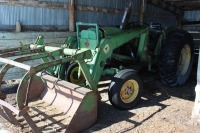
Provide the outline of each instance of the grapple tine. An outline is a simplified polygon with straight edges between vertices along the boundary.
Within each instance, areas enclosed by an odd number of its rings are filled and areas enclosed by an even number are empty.
[[[1,91],[1,87],[3,78],[5,74],[8,70],[10,67],[10,66],[11,65],[8,64],[4,65],[0,72],[0,99],[2,99],[2,100],[6,99],[6,97]]]
[[[26,121],[35,133],[42,133],[42,131],[37,127],[35,123],[32,119],[28,113],[28,112],[22,115]]]
[[[18,51],[6,53],[0,54],[0,57],[4,57],[3,58],[7,57],[11,57],[25,55],[37,53],[44,52],[44,49],[42,48],[38,48],[40,49],[28,50],[22,51]]]
[[[0,114],[3,118],[11,123],[12,123],[12,122],[8,116],[7,115],[1,107],[0,110]],[[14,123],[13,122],[13,124],[14,124]]]
[[[5,107],[3,105],[1,110],[0,108],[0,114],[3,118],[12,123],[16,125],[22,126],[20,124],[15,118],[12,114],[12,112]],[[7,71],[10,67],[10,65],[6,64],[8,65],[3,65],[5,66],[1,69],[0,74],[0,88],[2,83],[3,77]],[[3,100],[6,99],[6,96],[4,95],[3,94],[0,89],[0,99],[3,99]],[[0,100],[0,102],[4,102],[1,100]],[[4,103],[0,104],[2,105]]]
[[[28,44],[25,45],[13,48],[2,49],[0,50],[0,54],[10,52],[18,51],[22,50],[26,50],[30,49],[30,45]]]
[[[94,91],[72,84],[66,81],[60,80],[56,83],[54,82],[58,79],[49,75],[44,75],[41,77],[37,77],[41,74],[37,74],[38,76],[34,76],[30,88],[29,92],[38,92],[36,93],[29,93],[27,100],[25,96],[27,91],[27,84],[26,80],[22,81],[18,89],[17,96],[17,103],[20,110],[25,107],[24,100],[32,103],[27,105],[35,111],[39,111],[39,115],[32,115],[36,117],[40,115],[44,117],[42,121],[50,120],[50,123],[47,125],[58,125],[67,132],[79,132],[89,127],[96,121],[97,117],[97,95]],[[40,128],[40,125],[36,124],[38,120],[34,120],[30,117],[29,112],[22,115],[31,128],[36,132],[40,132],[40,129],[45,131],[45,128]],[[50,106],[43,107],[39,104],[35,104],[33,103],[39,101],[37,100],[42,100],[45,104]],[[54,114],[46,114],[49,107],[50,107],[54,110],[48,111]],[[28,79],[29,75],[28,72],[24,79]],[[59,119],[57,114],[59,114],[63,120]],[[46,125],[41,127],[47,127]],[[77,122],[79,123],[77,126]]]
[[[7,116],[13,124],[20,126],[22,126],[18,121],[13,115],[11,110],[10,110],[5,107],[3,107],[3,109],[5,112]]]
[[[58,81],[54,86],[54,81],[57,79],[53,77],[48,75],[44,75],[42,78],[46,81],[47,86],[47,90],[43,93],[42,98],[42,100],[46,102],[56,106],[62,110],[67,116],[71,116],[71,119],[68,126],[66,128],[66,132],[79,132],[90,127],[96,120],[97,118],[97,106],[98,96],[97,92],[75,85],[66,81]]]
[[[3,62],[7,64],[14,65],[12,66],[17,66],[26,70],[30,70],[30,66],[28,65],[24,65],[26,64],[21,63],[11,60],[3,58],[0,57],[1,62]]]
[[[22,126],[15,117],[15,115],[19,115],[23,114],[25,114],[23,113],[28,111],[28,109],[29,108],[25,107],[21,110],[19,110],[14,107],[8,103],[2,100],[0,100],[0,105],[2,106],[0,116],[1,114],[3,118],[4,118],[13,124],[18,125],[16,126],[21,126],[22,128]],[[14,116],[13,113],[15,114]]]
[[[26,122],[31,128],[35,132],[41,132],[45,131],[47,127],[52,126],[54,131],[64,130],[67,132],[79,132],[89,127],[96,121],[97,117],[97,93],[89,89],[75,85],[66,81],[60,80],[52,76],[44,74],[37,73],[54,66],[69,62],[75,59],[83,60],[91,57],[91,51],[87,50],[79,50],[58,48],[54,49],[48,46],[46,47],[40,47],[40,46],[35,48],[38,50],[45,50],[50,51],[33,55],[29,55],[12,60],[2,58],[11,52],[14,56],[21,55],[26,55],[30,50],[19,51],[18,53],[14,53],[11,49],[8,53],[0,53],[0,61],[6,63],[2,68],[0,72],[0,86],[2,83],[3,78],[8,70],[12,67],[18,67],[23,69],[27,71],[27,72],[23,77],[18,87],[16,97],[16,102],[17,106],[15,107],[4,101],[3,96],[0,100],[0,104],[2,107],[0,110],[0,115],[7,120],[12,123],[18,126],[24,125],[23,122]],[[53,60],[50,59],[41,64],[37,65],[34,67],[21,63],[24,61],[63,55],[64,52],[66,54],[62,58]],[[41,100],[46,106],[42,106],[36,102]],[[22,116],[23,118],[26,121],[22,121]],[[44,123],[49,123],[45,126]],[[79,123],[77,127],[77,122]],[[34,52],[38,52],[33,50]]]

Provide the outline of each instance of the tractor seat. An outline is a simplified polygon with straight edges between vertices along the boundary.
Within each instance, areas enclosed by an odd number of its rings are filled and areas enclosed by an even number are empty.
[[[94,50],[98,45],[99,44],[96,33],[96,29],[94,28],[90,28],[86,30],[82,30],[80,34],[80,48],[87,48],[92,49]],[[100,40],[100,37],[99,38]]]

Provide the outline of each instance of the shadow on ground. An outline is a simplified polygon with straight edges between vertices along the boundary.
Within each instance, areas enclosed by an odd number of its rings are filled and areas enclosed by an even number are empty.
[[[133,110],[138,109],[145,107],[149,107],[158,106],[159,108],[156,112],[151,112],[147,117],[140,121],[135,121],[131,120],[131,118],[138,114],[132,113],[134,111],[121,111],[116,109],[109,103],[108,99],[99,103],[98,110],[98,119],[96,123],[88,130],[87,129],[84,133],[94,132],[96,131],[100,131],[105,128],[109,127],[116,123],[118,123],[122,121],[127,121],[127,122],[132,124],[132,126],[128,128],[125,128],[120,131],[116,132],[124,133],[133,129],[140,125],[154,116],[154,115],[163,110],[168,106],[161,103],[161,102],[171,98],[172,97],[174,97],[187,100],[194,101],[195,97],[195,93],[194,89],[196,85],[196,73],[195,69],[194,69],[191,76],[189,80],[184,86],[171,88],[164,85],[160,82],[159,77],[157,74],[151,72],[147,72],[147,71],[142,73],[141,76],[143,78],[144,84],[144,90],[142,98],[140,102]],[[109,82],[104,83],[106,84],[102,84],[98,86],[101,87],[106,88],[100,91],[101,94],[107,95],[108,88],[109,84]]]
[[[99,131],[103,129],[111,126],[116,123],[118,123],[122,121],[127,121],[127,122],[132,124],[132,126],[128,128],[125,128],[121,131],[117,131],[121,133],[129,131],[139,126],[144,122],[148,120],[152,117],[159,112],[160,112],[168,106],[160,103],[161,102],[171,97],[165,94],[157,95],[154,91],[144,90],[143,96],[141,100],[133,110],[145,107],[155,106],[159,106],[159,109],[156,111],[152,113],[147,117],[143,119],[143,120],[139,122],[130,119],[133,117],[138,114],[133,113],[130,111],[123,111],[116,109],[112,106],[108,100],[108,97],[106,100],[99,102],[98,109],[98,118],[95,124],[89,129],[84,132],[84,133],[88,133],[96,131]],[[104,89],[100,90],[101,96],[102,94],[107,95],[107,94],[109,83],[109,82],[104,83],[106,84],[100,84],[99,87],[102,87],[106,89]]]
[[[101,101],[98,106],[98,118],[95,124],[89,129],[84,132],[84,133],[88,133],[97,131],[101,131],[103,129],[111,126],[116,123],[118,123],[122,121],[126,121],[127,123],[131,123],[131,126],[127,128],[119,129],[121,130],[116,132],[124,133],[133,129],[141,125],[146,121],[147,121],[152,118],[152,117],[158,113],[163,111],[164,109],[168,107],[168,105],[162,104],[162,101],[172,98],[170,97],[174,97],[187,100],[194,101],[195,97],[195,93],[194,89],[196,85],[196,71],[194,68],[190,77],[189,81],[184,85],[180,87],[174,87],[172,88],[165,86],[160,82],[158,74],[154,72],[142,72],[141,76],[144,82],[144,90],[143,95],[141,100],[136,107],[129,111],[123,111],[116,109],[109,103],[108,98]],[[149,114],[140,120],[138,121],[131,119],[132,118],[138,115],[132,110],[135,110],[146,107],[154,107],[152,106],[156,106],[160,107],[158,109],[153,111]],[[101,84],[98,86],[101,88],[105,88],[100,90],[101,95],[107,95],[108,88],[110,81],[108,81]],[[11,93],[16,92],[16,89],[12,90],[9,90],[11,89],[4,87],[6,88],[1,90],[5,93]],[[111,79],[107,77],[106,78],[101,80],[105,80]],[[13,87],[17,89],[17,86]]]

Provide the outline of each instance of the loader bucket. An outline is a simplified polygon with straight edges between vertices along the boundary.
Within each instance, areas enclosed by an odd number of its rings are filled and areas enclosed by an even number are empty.
[[[20,84],[16,96],[17,106],[15,107],[8,103],[3,100],[0,100],[0,104],[2,107],[0,110],[0,115],[12,123],[19,126],[26,127],[28,124],[34,132],[63,132],[76,133],[88,128],[96,121],[97,117],[97,93],[89,89],[75,85],[66,81],[60,80],[52,76],[45,74],[38,73],[38,74],[34,76],[30,80],[26,80],[25,75]],[[27,87],[29,89],[27,92]]]

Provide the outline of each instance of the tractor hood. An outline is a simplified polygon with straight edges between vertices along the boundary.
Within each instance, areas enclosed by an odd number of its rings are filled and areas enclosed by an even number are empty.
[[[118,28],[112,27],[102,27],[104,28],[100,28],[103,32],[105,37],[108,36],[112,36],[118,34],[122,32],[123,31]]]

